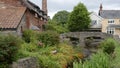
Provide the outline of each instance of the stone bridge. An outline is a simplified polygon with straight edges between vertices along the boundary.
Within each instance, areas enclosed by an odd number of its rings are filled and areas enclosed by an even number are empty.
[[[97,41],[97,39],[102,40],[109,38],[113,38],[113,35],[105,33],[99,32],[68,32],[70,33],[65,33],[60,35],[60,37],[62,41],[68,38],[78,38],[79,44],[83,46],[85,45],[85,38],[92,37],[96,39]]]

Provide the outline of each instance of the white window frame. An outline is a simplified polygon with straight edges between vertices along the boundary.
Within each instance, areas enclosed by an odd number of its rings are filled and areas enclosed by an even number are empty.
[[[114,24],[115,22],[115,20],[113,19],[109,19],[108,22],[108,24]]]
[[[107,33],[110,34],[114,35],[115,33],[115,28],[109,28],[111,27],[107,28]]]

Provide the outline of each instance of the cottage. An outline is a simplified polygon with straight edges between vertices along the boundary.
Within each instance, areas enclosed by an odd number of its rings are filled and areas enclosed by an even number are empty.
[[[17,7],[12,8],[14,7],[10,8],[4,7],[5,8],[0,8],[0,31],[2,31],[4,33],[11,33],[19,35],[21,35],[21,32],[25,23],[25,14],[24,16],[26,9],[25,7],[21,7],[17,8],[19,7],[15,8]]]
[[[103,10],[102,7],[103,9],[102,5],[103,4],[100,5],[99,16],[101,16],[103,19],[101,23],[102,23],[102,32],[110,34],[117,35],[120,37],[120,10]]]
[[[0,31],[3,33],[13,33],[19,35],[21,35],[22,31],[26,29],[30,29],[39,31],[43,31],[44,30],[43,27],[47,22],[48,18],[47,13],[47,0],[43,0],[42,3],[42,9],[41,9],[36,5],[30,1],[28,0],[0,0]]]

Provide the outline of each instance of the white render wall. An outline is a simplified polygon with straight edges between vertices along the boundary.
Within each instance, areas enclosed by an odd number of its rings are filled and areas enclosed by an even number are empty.
[[[92,12],[90,15],[91,21],[94,20],[98,21],[97,22],[96,24],[90,26],[92,27],[90,28],[102,28],[102,23],[101,25],[102,17],[98,16],[96,13]],[[92,22],[90,23],[92,24]]]

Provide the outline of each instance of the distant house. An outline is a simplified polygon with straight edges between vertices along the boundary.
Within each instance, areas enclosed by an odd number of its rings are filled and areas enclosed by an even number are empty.
[[[100,5],[99,16],[101,16],[103,18],[102,23],[102,32],[104,32],[109,34],[118,35],[120,38],[120,10],[102,10],[102,5]]]
[[[101,31],[102,27],[102,26],[101,22],[103,18],[98,15],[94,12],[93,11],[90,15],[91,20],[90,27],[91,29],[95,29]]]
[[[47,22],[48,18],[47,13],[47,0],[43,0],[42,2],[42,6],[43,8],[41,9],[36,5],[30,1],[28,0],[0,0],[0,31],[4,33],[17,33],[19,35],[21,34],[23,30],[28,29],[36,30],[38,31],[42,31],[44,30],[43,27]]]

